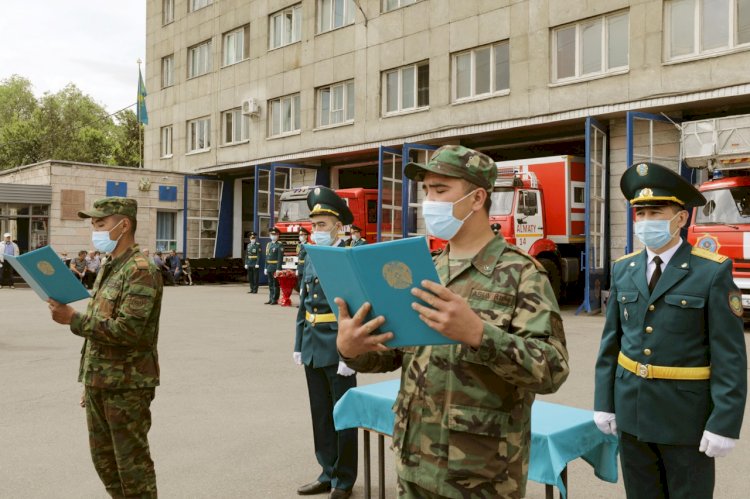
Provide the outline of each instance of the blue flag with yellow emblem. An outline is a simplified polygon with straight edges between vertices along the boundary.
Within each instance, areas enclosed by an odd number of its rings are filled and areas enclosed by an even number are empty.
[[[148,116],[146,106],[145,98],[147,94],[140,69],[139,67],[138,95],[137,98],[137,114],[138,122],[144,124],[148,124]]]

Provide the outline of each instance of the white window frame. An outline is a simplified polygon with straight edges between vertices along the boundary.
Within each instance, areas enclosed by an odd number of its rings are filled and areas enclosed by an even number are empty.
[[[551,51],[551,65],[552,83],[565,83],[579,81],[627,72],[629,68],[629,57],[630,27],[629,10],[621,10],[612,13],[553,28],[551,39],[552,44]],[[623,15],[627,17],[628,26],[627,49],[627,63],[621,66],[609,67],[608,57],[609,53],[608,19]],[[597,22],[601,24],[601,64],[600,71],[591,72],[583,74],[582,70],[583,58],[582,29]],[[559,78],[557,74],[557,60],[558,32],[572,27],[576,27],[575,40],[575,75]]]
[[[249,56],[249,25],[245,25],[224,34],[222,38],[223,55],[222,59],[223,63],[223,67],[229,66],[246,60]],[[238,58],[236,51],[238,46],[241,50]],[[230,54],[234,54],[234,58],[230,58]],[[239,38],[239,42],[235,41]],[[229,49],[233,46],[233,50]]]
[[[355,95],[354,79],[318,88],[316,92],[316,104],[317,128],[326,128],[349,124],[354,122],[356,103]],[[333,93],[339,88],[341,89],[342,99],[342,108],[333,109]],[[331,119],[335,113],[341,111],[343,114],[343,119],[335,122]],[[329,99],[328,112],[324,111],[324,107],[323,103],[326,92],[328,92]]]
[[[390,12],[415,3],[420,0],[392,0],[396,5],[389,7],[389,0],[382,0],[382,12]]]
[[[161,155],[159,156],[163,159],[170,158],[173,156],[173,125],[168,125],[161,128],[160,136],[161,138],[160,149]]]
[[[702,30],[703,4],[702,0],[692,0],[694,12],[693,20],[694,24],[692,28],[693,34],[693,52],[672,57],[671,36],[672,31],[671,20],[671,9],[673,4],[673,0],[664,0],[664,52],[663,57],[666,62],[679,62],[703,57],[729,53],[735,51],[746,49],[750,47],[750,41],[743,43],[738,42],[738,0],[728,0],[728,42],[726,46],[702,50]],[[687,27],[680,26],[683,31]]]
[[[177,216],[177,212],[165,210],[157,210],[156,225],[156,235],[154,251],[159,251],[168,252],[173,249],[176,251],[178,250],[177,243],[177,229],[178,223]],[[164,221],[167,221],[168,228],[172,230],[164,230],[165,228],[160,222]],[[165,239],[158,238],[162,235],[172,236],[171,238]],[[171,234],[164,234],[164,232],[171,232]]]
[[[248,116],[242,114],[242,109],[239,107],[222,112],[222,146],[234,145],[244,143],[249,141],[249,128],[250,122]],[[231,139],[227,140],[227,134],[230,134]]]
[[[214,0],[189,0],[188,6],[190,12],[194,12],[204,8],[212,4]]]
[[[282,10],[274,13],[269,16],[269,50],[271,50],[302,41],[301,40],[302,18],[302,4],[298,3]],[[276,18],[279,19],[278,25],[281,32],[278,37],[276,36],[277,26]],[[287,28],[288,21],[286,20],[291,12],[291,25]]]
[[[331,31],[336,29],[354,24],[355,18],[356,6],[354,0],[317,0],[317,31],[319,34]],[[341,24],[336,25],[336,17],[335,15],[337,2],[343,7],[343,13],[341,17]],[[327,26],[324,28],[324,21],[327,21]]]
[[[298,134],[301,130],[301,98],[300,93],[296,93],[268,100],[268,124],[269,128],[268,135],[269,138],[279,137]],[[290,130],[283,130],[283,118],[281,115],[285,104],[288,103],[290,112]],[[278,122],[279,126],[279,130],[274,130],[274,116],[278,110],[279,115]]]
[[[205,152],[211,150],[211,119],[207,116],[188,121],[187,126],[187,154]],[[199,147],[201,140],[203,141],[203,147]]]
[[[162,88],[166,88],[174,85],[174,54],[171,54],[162,58]]]
[[[507,88],[496,89],[497,82],[496,65],[496,48],[505,45],[510,49],[508,40],[504,40],[493,44],[477,47],[452,54],[452,92],[453,102],[463,102],[501,95],[506,95],[510,93],[509,84]],[[490,49],[490,91],[476,94],[476,52],[483,49]],[[459,98],[457,94],[458,90],[458,69],[457,58],[467,54],[471,54],[470,81],[470,86],[471,92],[469,96]],[[508,66],[507,70],[510,74],[510,60],[508,60]]]
[[[382,74],[381,80],[382,90],[382,110],[383,116],[389,116],[429,109],[429,59],[416,63],[385,71]],[[405,108],[403,104],[403,74],[404,70],[410,68],[414,68],[414,106]],[[396,110],[388,111],[388,89],[387,82],[388,76],[398,72],[398,102]],[[427,83],[428,87],[428,102],[424,105],[419,106],[419,68],[427,65],[428,69]]]
[[[174,20],[174,0],[162,0],[162,26],[172,23]]]
[[[207,74],[211,71],[212,63],[212,44],[210,39],[188,48],[188,78],[193,78]],[[195,67],[194,56],[197,52],[198,59],[197,68]]]

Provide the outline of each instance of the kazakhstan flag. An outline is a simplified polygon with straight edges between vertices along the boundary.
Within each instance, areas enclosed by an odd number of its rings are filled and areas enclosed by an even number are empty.
[[[148,124],[148,116],[146,106],[145,98],[147,94],[140,69],[139,67],[138,97],[137,95],[137,114],[138,122],[144,124]]]

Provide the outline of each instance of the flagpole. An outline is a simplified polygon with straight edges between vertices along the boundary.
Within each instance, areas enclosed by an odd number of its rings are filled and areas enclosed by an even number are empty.
[[[139,164],[139,168],[143,168],[143,159],[142,136],[142,126],[140,118],[140,96],[137,105],[136,103],[137,111],[137,116],[138,136],[139,142],[138,140]],[[137,61],[139,73],[139,79],[141,74],[141,68],[140,68],[142,61],[139,57]]]

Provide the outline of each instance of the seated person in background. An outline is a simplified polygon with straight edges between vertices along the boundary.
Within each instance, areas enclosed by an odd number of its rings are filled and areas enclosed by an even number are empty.
[[[184,279],[187,284],[191,286],[193,285],[190,262],[188,258],[184,258],[182,262],[182,267]],[[179,256],[182,256],[182,253],[178,253]]]
[[[162,276],[164,285],[174,285],[173,273],[172,275],[169,268],[162,256],[162,251],[157,251],[155,255],[153,260],[156,266],[160,269]]]
[[[70,262],[70,268],[74,275],[82,282],[84,281],[84,278],[87,271],[86,259],[87,253],[84,249],[78,252],[78,257],[74,259]]]

